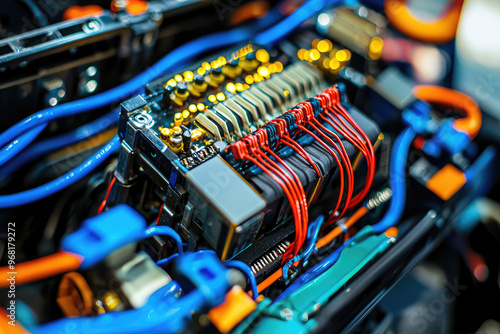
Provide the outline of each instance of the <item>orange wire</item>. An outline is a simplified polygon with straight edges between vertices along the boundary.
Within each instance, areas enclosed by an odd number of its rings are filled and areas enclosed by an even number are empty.
[[[461,92],[451,89],[439,86],[429,85],[419,85],[414,87],[413,92],[418,99],[431,103],[441,104],[450,107],[455,107],[461,109],[466,113],[466,117],[455,120],[453,124],[454,128],[459,131],[468,133],[470,139],[475,138],[481,128],[482,120],[481,112],[476,102],[469,96]]]
[[[330,232],[322,238],[315,244],[318,249],[327,245],[337,237],[342,234],[342,229],[337,226]],[[283,270],[279,269],[276,271],[258,285],[257,289],[259,293],[267,288],[275,282],[282,277],[282,271]],[[366,207],[362,206],[344,223],[344,227],[348,228],[352,226],[364,216],[369,211]],[[299,260],[293,264],[295,266],[299,264]]]
[[[16,264],[13,270],[7,266],[0,268],[0,288],[7,288],[10,284],[10,279],[14,277],[16,285],[19,285],[40,280],[60,274],[78,269],[83,260],[83,257],[74,253],[63,251],[34,260]]]
[[[455,38],[461,12],[463,0],[453,0],[453,2],[449,7],[448,11],[444,13],[437,20],[430,22],[423,22],[416,18],[409,10],[405,0],[386,0],[384,4],[385,13],[388,19],[393,26],[406,35],[418,40],[426,42],[439,44],[448,42]]]

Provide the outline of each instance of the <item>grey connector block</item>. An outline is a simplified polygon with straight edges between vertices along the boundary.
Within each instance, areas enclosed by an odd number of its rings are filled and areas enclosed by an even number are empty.
[[[220,156],[216,156],[185,174],[187,186],[191,201],[195,208],[193,218],[199,220],[203,226],[203,234],[206,239],[224,259],[232,257],[250,245],[258,231],[262,221],[262,212],[266,205],[266,201],[230,166],[220,157]]]

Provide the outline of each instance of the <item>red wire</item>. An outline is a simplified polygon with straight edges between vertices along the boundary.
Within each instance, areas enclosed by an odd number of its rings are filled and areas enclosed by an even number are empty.
[[[277,176],[272,173],[256,159],[250,156],[246,156],[245,158],[254,164],[261,169],[276,182],[278,183],[285,193],[290,203],[294,217],[295,226],[296,230],[296,240],[301,240],[302,236],[301,216],[299,216],[299,212],[300,208],[296,201],[294,206],[294,201],[289,190],[281,180]]]
[[[352,118],[349,114],[341,105],[337,105],[337,107],[340,112],[353,128],[362,136],[364,140],[363,144],[365,144],[368,149],[369,158],[366,158],[368,166],[368,171],[366,180],[363,189],[357,194],[353,200],[354,203],[350,206],[358,205],[364,198],[368,192],[370,188],[373,181],[375,168],[375,163],[374,150],[370,140],[366,134],[357,124]],[[339,118],[343,124],[345,124],[342,118]]]
[[[304,224],[308,219],[307,205],[304,207],[305,200],[299,198],[300,194],[297,194],[298,191],[297,186],[289,176],[285,173],[282,170],[277,164],[259,150],[259,154],[256,155],[257,159],[262,163],[268,168],[274,171],[285,183],[289,190],[291,187],[291,193],[293,197],[299,211],[300,217],[300,221],[298,225],[298,229],[295,229],[300,232],[296,234],[296,240],[290,248],[291,249],[293,248],[293,252],[290,249],[288,253],[293,253],[292,257],[298,254],[305,240],[306,234],[304,230]],[[263,158],[264,156],[268,159],[270,163],[266,163]],[[285,255],[281,259],[286,262]],[[270,165],[274,166],[273,169]],[[293,205],[292,203],[289,204]]]
[[[299,107],[288,111],[295,115],[296,124],[298,129],[310,135],[333,156],[338,165],[340,177],[340,187],[339,196],[334,210],[329,218],[327,223],[331,223],[342,217],[347,209],[359,204],[363,199],[371,186],[373,179],[375,163],[373,148],[368,137],[340,104],[338,88],[331,87],[315,97],[320,101],[323,112],[319,114],[323,121],[329,124],[341,135],[362,153],[366,160],[368,171],[363,189],[353,198],[354,184],[354,173],[351,162],[343,143],[337,134],[327,128],[316,119],[311,102],[299,103]],[[274,180],[283,189],[292,209],[295,227],[295,241],[288,246],[286,251],[282,258],[282,264],[296,256],[302,247],[307,234],[308,222],[308,205],[304,189],[298,176],[269,146],[266,129],[260,128],[252,134],[246,136],[239,141],[230,145],[230,149],[236,159],[248,160]],[[289,134],[287,121],[279,118],[272,121],[277,131],[277,139],[276,146],[280,144],[290,147],[312,166],[320,179],[322,176],[321,171],[302,146],[292,139],[297,134]],[[303,125],[307,125],[331,144],[338,153],[338,156],[328,144]],[[342,212],[336,218],[335,215],[337,211]]]
[[[156,225],[159,225],[159,223],[164,206],[165,208],[165,204],[164,202],[160,208],[159,213],[156,220]]]
[[[114,176],[110,183],[108,187],[106,195],[100,206],[97,211],[97,214],[100,214],[103,210],[106,205],[108,198],[110,194],[110,192],[116,180],[116,176],[115,178]]]
[[[341,163],[339,159],[333,150],[317,136],[309,130],[300,124],[298,127],[303,131],[310,135],[333,156],[337,163],[339,170],[340,178],[339,176],[340,182],[340,190],[338,200],[335,208],[332,213],[332,216],[338,210],[340,205],[341,205],[345,187],[344,182],[345,178],[344,175],[344,171]],[[348,177],[348,191],[343,209],[341,214],[339,217],[344,214],[347,206],[350,200],[350,196],[352,195],[352,181],[350,177]]]

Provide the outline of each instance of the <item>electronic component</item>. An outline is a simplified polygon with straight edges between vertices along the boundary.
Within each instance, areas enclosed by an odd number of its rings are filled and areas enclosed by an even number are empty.
[[[470,292],[447,303],[447,309],[458,308],[465,314],[467,299],[482,291],[499,293],[495,272],[498,262],[493,253],[472,251],[469,243],[477,232],[482,248],[495,228],[479,229],[480,222],[497,221],[498,205],[490,199],[473,200],[488,193],[494,184],[496,152],[480,129],[485,120],[475,100],[449,86],[453,44],[424,45],[403,35],[423,41],[450,41],[463,1],[456,0],[437,22],[426,23],[409,16],[404,0],[385,0],[386,12],[373,0],[354,4],[337,1],[244,1],[238,4],[209,1],[130,0],[85,2],[68,0],[46,18],[48,2],[21,1],[40,28],[0,40],[0,99],[11,109],[0,137],[0,208],[7,225],[0,285],[7,293],[0,296],[0,331],[51,333],[73,331],[85,333],[249,333],[399,332],[406,318],[394,313],[399,307],[387,292],[405,282],[404,276],[420,263],[411,279],[430,280],[424,284],[408,284],[429,291],[437,278],[447,278],[434,292],[456,289],[464,279]],[[407,311],[426,300],[408,291],[402,300]],[[7,15],[0,14],[0,36],[5,36],[3,27],[16,28]],[[450,313],[433,315],[444,324],[450,324]],[[11,126],[31,109],[40,111]]]

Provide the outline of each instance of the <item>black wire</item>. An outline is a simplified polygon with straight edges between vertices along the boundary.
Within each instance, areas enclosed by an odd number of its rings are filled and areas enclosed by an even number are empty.
[[[46,18],[40,9],[34,1],[30,0],[18,0],[22,3],[27,7],[33,16],[36,22],[35,23],[40,27],[44,27],[48,25],[49,24]]]

